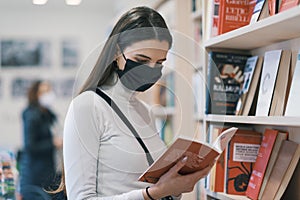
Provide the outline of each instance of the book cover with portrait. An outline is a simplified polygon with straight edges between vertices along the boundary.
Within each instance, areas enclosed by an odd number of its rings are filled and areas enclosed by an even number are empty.
[[[230,53],[220,52],[210,52],[209,54],[208,71],[206,99],[206,114],[219,114],[234,115],[236,111],[236,106],[240,96],[240,92],[243,84],[243,74],[246,63],[249,56],[247,55]]]

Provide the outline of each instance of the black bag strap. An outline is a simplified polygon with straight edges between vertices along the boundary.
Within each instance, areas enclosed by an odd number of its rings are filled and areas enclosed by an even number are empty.
[[[146,155],[146,156],[149,166],[154,162],[153,158],[150,153],[148,149],[139,135],[127,118],[122,112],[116,104],[111,98],[98,88],[97,87],[96,92],[97,94],[105,100],[118,115],[123,122],[125,123],[137,140],[142,147]],[[162,200],[172,200],[174,199],[170,196],[168,196],[161,199]]]
[[[135,129],[132,125],[128,120],[127,118],[122,112],[116,104],[111,98],[98,88],[97,87],[96,92],[97,94],[105,100],[118,115],[123,122],[125,123],[137,140],[142,147],[146,155],[147,160],[149,165],[150,166],[154,161],[148,149],[139,135]]]

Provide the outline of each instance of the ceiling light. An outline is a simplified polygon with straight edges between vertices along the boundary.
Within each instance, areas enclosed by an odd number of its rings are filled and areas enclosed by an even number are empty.
[[[48,0],[33,0],[33,4],[39,5],[43,5],[47,3]]]
[[[65,0],[66,4],[69,5],[79,5],[81,2],[81,0]]]

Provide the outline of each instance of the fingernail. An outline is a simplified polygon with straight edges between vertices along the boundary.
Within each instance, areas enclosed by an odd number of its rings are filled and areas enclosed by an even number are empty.
[[[183,163],[187,161],[188,157],[186,155],[182,160]]]

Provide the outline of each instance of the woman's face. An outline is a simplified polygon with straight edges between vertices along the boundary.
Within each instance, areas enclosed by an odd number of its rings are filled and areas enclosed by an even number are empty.
[[[42,96],[42,95],[51,91],[52,90],[51,85],[47,82],[43,82],[39,85],[38,92],[38,97]]]
[[[126,58],[135,61],[139,63],[149,65],[147,66],[154,67],[156,63],[157,64],[162,64],[166,59],[167,54],[169,49],[169,43],[166,41],[161,41],[153,39],[154,40],[147,40],[134,43],[131,45],[125,48],[123,52]],[[123,70],[125,66],[126,61],[123,56],[121,52],[117,57],[117,61],[119,69]]]

